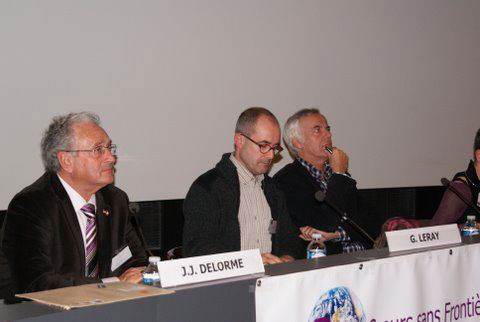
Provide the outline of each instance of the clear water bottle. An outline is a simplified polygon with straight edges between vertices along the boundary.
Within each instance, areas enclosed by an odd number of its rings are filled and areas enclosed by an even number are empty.
[[[161,259],[157,256],[150,256],[149,259],[149,263],[142,275],[143,277],[143,284],[148,285],[154,286],[161,287],[158,265]]]
[[[471,236],[479,234],[479,231],[476,225],[476,217],[473,215],[469,215],[468,217],[467,215],[467,220],[466,222],[463,226],[461,230],[462,236]]]
[[[326,252],[325,245],[320,240],[323,236],[319,233],[316,233],[312,234],[313,239],[309,244],[307,248],[307,259],[317,258],[320,257],[326,256]]]

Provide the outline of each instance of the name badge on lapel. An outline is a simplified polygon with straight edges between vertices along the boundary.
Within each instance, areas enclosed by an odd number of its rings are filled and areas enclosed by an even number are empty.
[[[132,254],[128,245],[127,245],[116,255],[112,258],[111,269],[112,272],[116,270],[118,268],[128,260],[132,257]]]

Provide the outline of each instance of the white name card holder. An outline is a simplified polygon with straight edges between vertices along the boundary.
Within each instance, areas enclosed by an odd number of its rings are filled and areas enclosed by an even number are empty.
[[[191,257],[182,259],[163,261],[158,264],[161,283],[162,287],[169,287],[210,281],[253,274],[264,273],[264,268],[260,252],[257,248],[253,250],[239,251],[211,255]]]
[[[427,247],[440,246],[461,243],[461,237],[457,224],[448,224],[450,225],[445,225],[426,227],[411,229],[401,230],[386,232],[386,236],[388,244],[389,250],[391,252],[410,250]]]

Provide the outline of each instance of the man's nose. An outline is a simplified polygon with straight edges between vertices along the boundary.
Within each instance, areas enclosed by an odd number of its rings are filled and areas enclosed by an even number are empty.
[[[275,154],[275,150],[274,149],[270,149],[266,154],[265,152],[265,156],[269,159],[270,159],[270,160],[274,158]]]
[[[117,157],[116,154],[113,154],[110,149],[106,149],[105,152],[105,161],[110,162],[116,162]]]

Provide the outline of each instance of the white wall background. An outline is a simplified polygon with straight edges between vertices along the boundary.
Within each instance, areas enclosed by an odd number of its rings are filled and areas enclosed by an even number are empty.
[[[438,185],[440,176],[450,176],[464,167],[471,156],[473,136],[480,123],[480,2],[476,0],[337,0],[333,1],[283,0],[175,0],[169,1],[127,0],[3,0],[0,4],[0,145],[0,209],[5,209],[13,195],[42,174],[39,145],[41,135],[53,116],[71,111],[90,110],[99,114],[107,131],[119,147],[117,185],[129,193],[132,201],[183,198],[194,179],[217,162],[222,152],[231,151],[234,124],[240,112],[248,106],[264,106],[270,108],[283,124],[287,117],[300,108],[316,106],[322,110],[332,125],[335,144],[349,153],[352,172],[360,188]],[[273,168],[273,173],[292,159],[284,152],[282,161]]]

